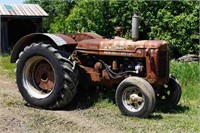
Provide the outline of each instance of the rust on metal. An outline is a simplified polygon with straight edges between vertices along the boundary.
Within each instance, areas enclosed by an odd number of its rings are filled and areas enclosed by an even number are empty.
[[[168,65],[168,44],[166,41],[158,40],[147,40],[137,41],[127,40],[123,38],[119,37],[114,38],[116,39],[102,39],[104,38],[90,39],[86,38],[81,41],[79,41],[76,50],[78,53],[82,53],[90,55],[90,54],[94,55],[120,57],[144,58],[146,63],[145,69],[146,71],[146,77],[144,77],[149,83],[154,84],[161,84],[166,83],[168,79],[168,75],[167,75],[169,71]],[[100,74],[101,78],[103,79],[100,81],[109,86],[110,84],[114,84],[115,80],[111,80],[108,75],[106,71],[102,71]],[[112,60],[111,66],[113,71],[121,70],[122,72],[124,68],[123,64],[117,64],[117,62],[113,61]],[[89,75],[90,73],[90,76],[91,80],[96,81],[100,80],[98,76],[100,76],[99,75],[92,72],[87,68],[86,70]],[[100,70],[98,65],[96,63],[96,65],[92,71],[98,71]],[[144,69],[144,67],[141,67],[139,71],[145,70]]]
[[[69,35],[70,36],[75,40],[78,42],[83,40],[94,39],[103,39],[103,37],[95,33],[87,32],[83,33],[80,33]]]
[[[103,55],[114,56],[126,56],[130,57],[134,56],[139,57],[143,57],[144,52],[139,49],[143,49],[144,47],[143,45],[139,45],[143,43],[144,42],[133,42],[130,40],[125,40],[111,39],[113,40],[105,39],[91,39],[89,40],[84,40],[79,42],[76,48],[77,51],[89,54]]]
[[[80,75],[84,77],[79,79],[84,83],[98,84],[102,84],[109,87],[115,84],[117,84],[125,78],[134,74],[128,74],[128,73],[124,76],[116,75],[115,72],[118,73],[126,71],[133,72],[138,75],[143,72],[141,76],[145,79],[150,83],[156,85],[161,85],[167,83],[169,75],[168,60],[169,62],[168,55],[168,44],[166,41],[154,40],[147,40],[137,41],[127,40],[123,38],[119,37],[115,37],[114,39],[106,39],[99,35],[95,33],[80,33],[78,34],[70,35],[58,34],[56,35],[66,42],[66,44],[76,46],[75,51],[71,54],[70,59],[76,62],[80,67]],[[37,82],[38,85],[47,90],[51,89],[53,85],[53,80],[51,76],[51,72],[46,74],[50,75],[48,82],[42,78],[42,71],[40,71],[38,75]],[[124,64],[124,62],[120,62],[117,58],[121,58],[122,61],[125,58],[129,58],[130,64]],[[107,65],[107,69],[99,60],[102,58],[106,61]],[[140,63],[142,62],[138,59],[142,59],[143,66],[138,65],[137,62]],[[113,77],[109,71],[109,67],[114,75]],[[135,70],[135,66],[139,67],[138,71]],[[30,42],[33,38],[27,38]],[[137,61],[131,61],[135,59]]]
[[[54,72],[51,66],[48,62],[44,61],[39,62],[37,65],[36,64],[34,75],[35,81],[38,87],[39,85],[40,89],[47,91],[51,91],[54,87]]]
[[[91,39],[87,40],[84,40],[79,42],[76,48],[77,51],[89,54],[104,55],[113,56],[140,57],[144,57],[145,51],[144,52],[144,48],[145,50],[149,48],[154,49],[156,49],[160,47],[167,47],[165,46],[166,42],[164,41],[141,41],[133,42],[132,40],[112,39],[111,40],[107,39]]]
[[[96,72],[100,72],[100,71],[102,68],[103,67],[101,62],[97,62],[96,64],[95,62],[94,68]]]
[[[68,36],[63,34],[55,34],[58,36],[64,40],[65,40],[65,41],[68,45],[72,45],[77,44],[75,45],[79,44],[72,38],[70,37],[72,36]]]
[[[91,81],[96,82],[100,82],[100,74],[97,72],[96,72],[94,68],[87,67],[83,66],[80,65],[81,68],[85,70],[85,72],[89,74],[91,76],[88,77]]]

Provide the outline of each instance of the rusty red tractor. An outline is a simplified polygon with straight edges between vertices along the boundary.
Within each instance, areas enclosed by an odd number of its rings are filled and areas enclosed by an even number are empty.
[[[133,16],[132,31],[133,40],[127,40],[118,36],[113,39],[107,39],[95,33],[79,33],[71,35],[40,33],[35,33],[27,35],[20,39],[14,47],[11,58],[12,63],[17,63],[16,74],[16,81],[20,92],[22,96],[30,105],[45,109],[57,109],[65,106],[70,103],[77,92],[77,86],[82,87],[78,89],[86,89],[92,86],[103,86],[109,89],[116,86],[115,98],[118,108],[124,115],[138,117],[148,117],[154,110],[157,102],[171,108],[177,105],[181,96],[181,88],[177,80],[169,72],[169,57],[168,59],[169,49],[168,42],[159,40],[149,40],[135,41],[138,37],[138,21],[137,16]]]

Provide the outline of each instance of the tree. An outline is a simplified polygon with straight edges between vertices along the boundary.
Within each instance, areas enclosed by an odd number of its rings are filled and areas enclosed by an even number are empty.
[[[63,32],[67,33],[84,32],[88,31],[95,32],[102,35],[105,35],[109,29],[110,28],[106,29],[107,28],[109,24],[108,19],[105,19],[104,14],[105,16],[105,10],[104,10],[107,6],[106,4],[107,2],[91,0],[83,0],[79,1],[76,1],[76,3],[73,9],[68,17],[66,18],[51,24],[50,32]]]
[[[142,0],[138,1],[126,0],[128,1],[106,0],[108,1],[100,0],[70,0],[53,0],[49,1],[45,0],[38,0],[33,2],[39,3],[49,14],[50,16],[47,20],[46,18],[44,25],[45,29],[50,32],[59,33],[63,32],[69,34],[67,33],[86,32],[95,32],[106,37],[110,38],[115,36],[115,27],[119,26],[123,27],[123,36],[130,39],[131,35],[131,22],[132,16],[134,12],[138,12],[140,17],[140,40],[159,39],[169,41],[171,50],[171,57],[176,58],[187,53],[198,53],[199,49],[199,35],[198,31],[199,25],[199,11],[200,7],[198,1],[146,1]],[[32,1],[34,0],[27,0]]]
[[[171,56],[176,58],[188,53],[198,53],[199,46],[198,43],[199,34],[198,32],[199,14],[198,16],[199,10],[199,6],[198,1],[173,1],[169,2],[163,2],[162,9],[160,6],[155,16],[154,23],[150,23],[150,31],[148,34],[149,39],[160,39],[169,41],[171,45],[170,44],[171,52]]]
[[[49,17],[48,18],[44,18],[43,25],[43,31],[46,32],[50,29],[50,25],[53,23],[57,23],[58,20],[59,22],[66,18],[69,14],[71,9],[73,8],[75,1],[73,0],[25,0],[24,4],[25,3],[38,4],[49,14]]]

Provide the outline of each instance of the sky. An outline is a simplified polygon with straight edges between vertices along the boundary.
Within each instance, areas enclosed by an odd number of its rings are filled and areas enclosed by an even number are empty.
[[[23,4],[23,1],[25,0],[0,0],[0,4]]]

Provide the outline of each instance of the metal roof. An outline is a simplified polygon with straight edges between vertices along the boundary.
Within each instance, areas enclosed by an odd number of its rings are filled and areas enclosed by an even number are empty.
[[[40,17],[45,17],[49,15],[37,4],[0,4],[0,16],[16,16],[25,17],[29,16]]]

